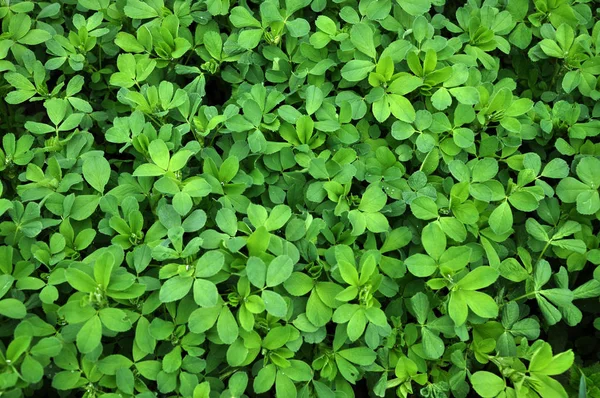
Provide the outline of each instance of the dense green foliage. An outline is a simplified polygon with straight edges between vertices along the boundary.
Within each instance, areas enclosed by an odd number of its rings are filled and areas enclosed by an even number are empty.
[[[1,0],[0,70],[2,95],[0,119],[0,397],[173,397],[198,398],[275,396],[279,398],[424,397],[580,398],[600,396],[600,197],[600,25],[598,4],[589,0],[238,0]]]

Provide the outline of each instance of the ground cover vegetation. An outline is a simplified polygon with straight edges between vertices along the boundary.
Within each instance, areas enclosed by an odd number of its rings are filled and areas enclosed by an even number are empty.
[[[579,398],[600,396],[600,248],[600,90],[600,28],[598,2],[586,0],[238,0],[76,0],[34,1],[0,0],[0,76],[0,397],[213,397],[424,397]]]

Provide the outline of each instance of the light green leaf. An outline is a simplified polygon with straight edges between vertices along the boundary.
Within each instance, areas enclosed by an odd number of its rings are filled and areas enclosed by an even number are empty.
[[[285,255],[281,255],[272,260],[267,269],[266,278],[266,287],[273,287],[279,285],[284,282],[289,278],[293,271],[293,261],[289,256]]]
[[[351,82],[357,82],[366,78],[371,71],[375,68],[375,64],[371,61],[355,60],[351,60],[341,69],[341,73],[343,78]]]
[[[499,393],[505,389],[506,385],[502,378],[492,373],[485,371],[478,371],[472,374],[470,381],[473,387],[478,394],[482,397],[487,398],[491,398],[496,397]]]
[[[111,170],[109,162],[103,157],[97,156],[85,158],[82,168],[84,178],[91,186],[99,192],[103,193],[105,187],[109,180]]]
[[[410,205],[411,211],[414,216],[422,220],[429,220],[434,219],[438,217],[438,211],[436,203],[430,198],[425,196],[416,198],[412,201]]]
[[[513,221],[513,217],[512,212],[510,206],[507,201],[503,201],[498,207],[497,206],[491,214],[488,221],[491,229],[497,234],[500,235],[510,232],[512,229]]]
[[[191,290],[194,279],[190,277],[186,277],[178,275],[169,279],[162,285],[160,289],[160,293],[159,297],[161,302],[166,303],[173,302],[182,299]]]
[[[370,27],[365,23],[359,23],[354,25],[353,24],[350,34],[350,38],[355,47],[360,51],[365,54],[374,59],[375,59],[377,55],[375,47],[373,40],[373,33]]]
[[[102,324],[99,315],[95,315],[88,320],[77,334],[76,341],[78,350],[82,353],[86,354],[92,351],[100,344],[102,335]]]
[[[379,186],[375,185],[370,185],[365,191],[361,199],[359,206],[359,210],[366,212],[377,212],[381,210],[385,205],[387,201],[387,195],[383,192]]]

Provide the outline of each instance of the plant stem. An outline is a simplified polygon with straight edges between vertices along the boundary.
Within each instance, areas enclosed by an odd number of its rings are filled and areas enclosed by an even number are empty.
[[[546,244],[537,259],[536,264],[540,261],[545,253],[545,252],[549,247],[551,243],[552,239],[550,239]]]
[[[512,301],[516,301],[520,300],[524,298],[528,298],[532,295],[534,295],[537,293],[535,292],[531,292],[526,294],[525,294],[516,298],[511,300]]]

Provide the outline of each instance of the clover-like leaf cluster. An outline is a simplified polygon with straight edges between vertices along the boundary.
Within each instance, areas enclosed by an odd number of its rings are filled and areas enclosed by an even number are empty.
[[[0,397],[172,398],[265,397],[289,398],[416,397],[553,398],[600,397],[600,7],[592,0],[73,0],[0,0],[0,296]]]

